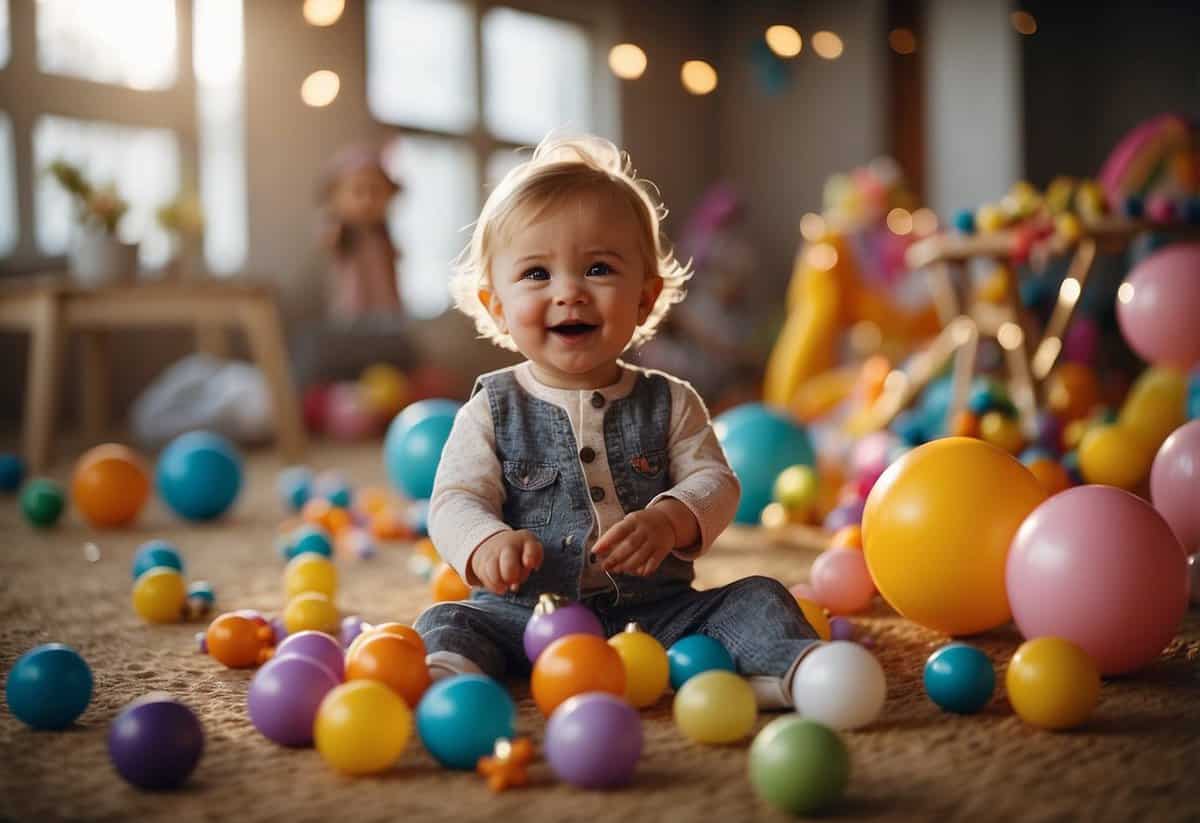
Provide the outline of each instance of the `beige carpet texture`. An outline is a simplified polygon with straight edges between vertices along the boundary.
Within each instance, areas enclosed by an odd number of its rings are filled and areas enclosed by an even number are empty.
[[[23,521],[14,497],[0,498],[0,669],[6,674],[19,656],[40,643],[58,641],[77,648],[93,669],[93,701],[72,728],[59,732],[33,731],[0,709],[0,818],[7,820],[272,821],[602,821],[787,820],[756,797],[747,775],[749,743],[709,748],[688,742],[673,724],[670,695],[643,713],[645,748],[632,786],[609,792],[582,791],[557,781],[543,761],[536,761],[528,787],[492,795],[476,774],[444,770],[435,764],[415,735],[395,768],[382,776],[353,779],[337,775],[313,749],[283,749],[257,734],[246,714],[246,692],[254,672],[231,670],[196,651],[194,635],[207,624],[147,625],[132,611],[130,565],[138,544],[159,536],[182,550],[189,580],[208,579],[217,591],[217,613],[246,607],[277,614],[283,607],[282,563],[273,545],[283,515],[274,491],[280,460],[268,451],[248,455],[244,493],[228,516],[212,525],[186,525],[154,499],[131,529],[96,533],[70,509],[56,528],[38,532]],[[1004,698],[1003,671],[1020,638],[1011,625],[971,640],[988,653],[997,670],[997,692],[984,712],[971,717],[940,711],[923,693],[923,663],[947,638],[903,620],[879,601],[870,614],[854,618],[859,630],[871,636],[888,679],[888,696],[881,718],[866,729],[842,734],[852,757],[852,773],[846,796],[825,815],[836,820],[1200,821],[1200,613],[1191,610],[1179,635],[1157,662],[1137,675],[1104,682],[1097,711],[1083,728],[1062,734],[1036,730],[1017,718]],[[106,739],[112,718],[132,699],[155,690],[167,691],[196,711],[207,735],[203,759],[183,789],[145,793],[123,782],[109,760]],[[430,587],[409,570],[410,544],[390,543],[370,560],[339,560],[341,611],[373,621],[411,621],[430,601]],[[777,541],[757,529],[728,532],[697,566],[700,587],[719,585],[752,574],[770,574],[789,585],[806,579],[814,551]],[[313,468],[341,470],[355,484],[383,484],[380,448],[318,445],[309,457]],[[518,732],[540,744],[546,727],[522,684],[513,684],[519,703]],[[63,461],[51,475],[66,482],[71,466]],[[99,560],[87,558],[88,541],[100,548]],[[759,727],[776,715],[762,714]]]

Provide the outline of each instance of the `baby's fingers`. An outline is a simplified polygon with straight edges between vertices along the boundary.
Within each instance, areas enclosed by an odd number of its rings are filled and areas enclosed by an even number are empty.
[[[612,551],[618,545],[636,531],[636,524],[627,518],[614,525],[598,539],[592,550],[596,555],[603,555]]]
[[[535,539],[531,538],[527,538],[524,543],[522,555],[523,568],[528,572],[538,569],[541,565],[543,560],[543,546]]]
[[[508,587],[512,587],[521,583],[523,569],[521,558],[521,551],[519,547],[514,546],[502,552],[499,561],[499,575],[504,584]]]

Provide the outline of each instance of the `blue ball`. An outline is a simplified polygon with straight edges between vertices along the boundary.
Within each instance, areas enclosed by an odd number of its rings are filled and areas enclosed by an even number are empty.
[[[19,489],[24,479],[25,473],[24,461],[17,455],[10,453],[0,453],[0,491],[11,493]]]
[[[921,445],[927,441],[926,422],[919,413],[914,410],[909,410],[897,415],[891,425],[891,430],[906,444],[913,447]]]
[[[280,474],[277,481],[277,489],[283,506],[290,511],[299,511],[310,498],[313,479],[313,473],[309,468],[302,466],[295,466],[284,469]]]
[[[1063,467],[1067,472],[1070,479],[1073,485],[1080,485],[1084,483],[1080,467],[1079,460],[1077,451],[1073,450],[1063,455],[1060,462]]]
[[[742,491],[735,519],[739,523],[757,525],[763,509],[772,502],[775,481],[781,472],[793,465],[815,466],[815,454],[806,429],[784,413],[759,404],[743,404],[723,413],[714,420],[714,428],[731,467],[741,483]]]
[[[1027,466],[1038,460],[1045,460],[1056,461],[1057,457],[1047,449],[1043,447],[1035,445],[1027,448],[1021,453],[1019,458],[1021,463]]]
[[[730,654],[720,642],[706,635],[695,634],[683,637],[670,647],[667,652],[669,664],[670,682],[673,689],[677,691],[692,677],[710,670],[721,670],[735,672],[736,668]]]
[[[968,209],[962,209],[955,213],[953,220],[954,229],[963,235],[970,235],[974,234],[976,229],[974,212]]]
[[[352,500],[352,493],[349,485],[342,485],[326,492],[326,499],[333,506],[341,508],[349,508]]]
[[[302,526],[293,533],[285,548],[284,559],[289,560],[303,553],[314,553],[329,557],[333,557],[333,546],[327,534],[320,528],[313,526]]]
[[[964,643],[952,643],[939,649],[930,656],[924,668],[924,685],[929,698],[944,710],[961,714],[972,714],[981,711],[993,695],[995,684],[995,673],[989,658],[979,649]]]
[[[503,686],[493,679],[481,675],[463,674],[440,680],[429,688],[417,706],[416,715],[417,730],[427,750],[443,767],[473,771],[480,757],[492,754],[497,738],[513,738],[516,709],[515,704]]]
[[[178,550],[166,541],[159,539],[155,539],[142,544],[135,553],[132,568],[132,576],[135,581],[144,573],[155,567],[166,567],[174,569],[182,574],[184,570],[184,565],[182,557]]]
[[[223,514],[236,500],[242,484],[242,459],[232,443],[220,435],[203,431],[194,431],[179,436],[167,446],[158,461],[156,483],[159,492],[169,507],[183,518],[195,521],[211,520]]]
[[[390,482],[411,499],[430,499],[441,454],[452,428],[455,416],[461,404],[451,400],[434,399],[420,401],[405,408],[390,424],[384,443],[384,463]]]
[[[59,643],[49,643],[37,647],[20,657],[9,672],[6,690],[7,703],[12,714],[34,729],[55,730],[66,728],[86,709],[92,695],[93,679],[89,666],[79,653],[67,646]]]

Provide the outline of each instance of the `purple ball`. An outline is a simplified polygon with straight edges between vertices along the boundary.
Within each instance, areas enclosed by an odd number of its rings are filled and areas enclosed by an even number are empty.
[[[854,639],[855,632],[855,628],[853,624],[847,617],[835,616],[830,619],[830,639],[834,641],[850,641]]]
[[[276,647],[275,658],[290,654],[311,658],[326,667],[340,683],[344,678],[344,650],[332,636],[318,631],[307,630],[288,636]]]
[[[251,682],[247,696],[249,717],[257,730],[270,740],[285,746],[306,746],[312,744],[314,723],[320,703],[328,693],[338,685],[338,678],[322,663],[310,657],[291,653],[273,659],[260,669]]]
[[[545,648],[554,641],[569,634],[590,634],[604,638],[604,632],[599,620],[591,610],[579,603],[569,603],[564,605],[555,606],[552,611],[541,613],[536,610],[526,625],[523,637],[524,649],[531,664],[535,662]],[[543,604],[539,603],[538,609],[543,609]]]
[[[179,786],[188,778],[200,759],[204,746],[204,732],[198,718],[188,707],[168,696],[148,695],[128,705],[114,720],[108,736],[108,744],[111,760],[122,777],[135,786],[147,789],[167,789]]]
[[[363,630],[365,626],[365,622],[361,616],[355,615],[351,615],[342,619],[339,635],[339,640],[344,648],[348,648],[353,641]]]
[[[1038,413],[1035,420],[1036,440],[1036,445],[1040,446],[1056,456],[1061,455],[1063,450],[1063,425],[1060,418],[1052,412],[1043,410]]]
[[[631,780],[642,750],[643,736],[641,721],[637,711],[621,698],[605,693],[593,692],[572,697],[554,711],[546,727],[544,753],[551,768],[559,778],[579,788],[594,789],[614,788],[628,784]]]
[[[288,636],[288,632],[285,624],[281,617],[277,616],[271,619],[269,623],[273,633],[274,641],[276,646],[280,645]]]
[[[861,525],[865,500],[859,497],[850,502],[844,503],[831,510],[826,517],[823,525],[827,531],[834,532],[846,526],[853,525]]]

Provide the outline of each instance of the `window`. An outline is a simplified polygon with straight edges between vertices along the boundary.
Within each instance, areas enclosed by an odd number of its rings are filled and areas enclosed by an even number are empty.
[[[389,170],[405,187],[393,209],[389,222],[399,250],[400,287],[409,311],[418,316],[434,316],[449,307],[448,281],[451,260],[462,248],[488,189],[523,157],[515,150],[538,143],[551,129],[596,130],[592,36],[583,25],[501,6],[457,0],[371,0],[367,16],[367,90],[369,110],[381,121],[397,127],[400,134],[390,149]]]
[[[9,13],[7,0],[0,0],[0,69],[7,65],[11,53],[9,23]]]
[[[11,118],[6,114],[0,111],[0,257],[10,253],[17,244],[19,229],[19,215],[17,201],[14,142]]]
[[[174,2],[157,0],[108,0],[92,3],[73,0],[38,0],[36,14],[38,68],[44,73],[65,75],[101,83],[121,85],[140,90],[171,88],[176,78],[176,22]]]

